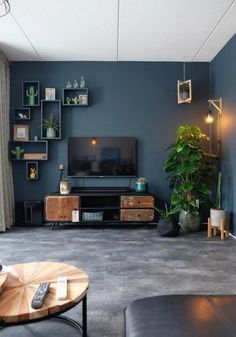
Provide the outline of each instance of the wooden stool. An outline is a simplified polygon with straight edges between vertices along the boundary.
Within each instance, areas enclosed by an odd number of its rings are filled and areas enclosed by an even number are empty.
[[[217,235],[217,230],[219,230],[221,235],[221,240],[224,240],[225,236],[227,239],[229,236],[229,221],[227,219],[225,220],[222,219],[219,228],[218,226],[214,226],[211,222],[211,218],[209,216],[208,221],[208,236],[209,238],[212,237],[212,232],[214,236]]]

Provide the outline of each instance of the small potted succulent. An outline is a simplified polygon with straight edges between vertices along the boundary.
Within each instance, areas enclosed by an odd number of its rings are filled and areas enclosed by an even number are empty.
[[[46,137],[49,138],[56,138],[56,133],[59,132],[59,125],[58,121],[54,118],[52,113],[50,113],[48,117],[44,119],[42,125],[45,130],[46,128]]]
[[[222,177],[222,172],[218,172],[217,181],[216,199],[215,208],[210,209],[210,213],[211,225],[216,227],[220,227],[222,219],[225,222],[227,218],[227,211],[221,207],[222,205],[221,195]]]
[[[147,192],[147,182],[145,178],[141,177],[137,179],[136,184],[135,191],[138,192]]]
[[[15,149],[16,150],[11,150],[11,152],[15,157],[18,161],[19,160],[21,159],[24,152],[24,149],[20,149],[22,148],[20,146],[16,146]]]
[[[159,208],[154,207],[154,209],[158,212],[159,216],[159,220],[157,224],[157,230],[160,236],[169,237],[175,237],[179,235],[179,226],[177,221],[174,216],[177,212],[175,208],[172,208],[172,205],[170,205],[170,209],[168,211],[168,207],[166,203],[165,204],[165,208],[164,210]]]

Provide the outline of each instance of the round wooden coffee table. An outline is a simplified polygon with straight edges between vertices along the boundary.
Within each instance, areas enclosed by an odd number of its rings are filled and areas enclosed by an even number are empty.
[[[2,273],[4,274],[0,274],[0,294],[1,292],[4,287],[7,280],[7,273]]]
[[[80,328],[84,337],[87,335],[87,303],[86,299],[89,283],[87,274],[81,270],[73,266],[67,264],[51,262],[34,262],[9,266],[11,271],[7,273],[7,278],[0,294],[0,327],[30,323],[44,319],[55,318],[60,318],[76,328]],[[36,310],[31,307],[31,301],[40,283],[50,282],[50,287],[47,295],[41,308]],[[67,293],[68,295],[66,300],[56,300],[56,291],[57,277],[67,276]],[[82,325],[69,318],[60,315],[64,312],[70,309],[76,305],[82,301]]]

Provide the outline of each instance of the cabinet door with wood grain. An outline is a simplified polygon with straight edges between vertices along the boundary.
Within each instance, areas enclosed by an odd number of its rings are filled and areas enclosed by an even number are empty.
[[[154,206],[154,197],[152,196],[144,196],[140,195],[142,196],[121,196],[121,208],[153,208]]]
[[[150,222],[154,220],[154,210],[152,209],[121,209],[120,214],[120,219],[121,221],[134,222],[140,222],[138,221],[146,222]]]
[[[72,220],[72,212],[74,209],[79,210],[80,204],[80,200],[79,196],[47,196],[45,199],[45,217],[46,221],[66,221],[71,222]]]

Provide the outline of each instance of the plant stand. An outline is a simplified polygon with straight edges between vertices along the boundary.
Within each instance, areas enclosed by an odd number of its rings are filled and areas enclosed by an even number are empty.
[[[227,219],[225,220],[222,219],[219,228],[218,226],[214,226],[211,221],[211,218],[208,218],[208,238],[212,237],[212,233],[215,237],[217,234],[217,230],[220,231],[221,236],[221,240],[224,240],[225,236],[227,239],[229,236],[229,221]]]

